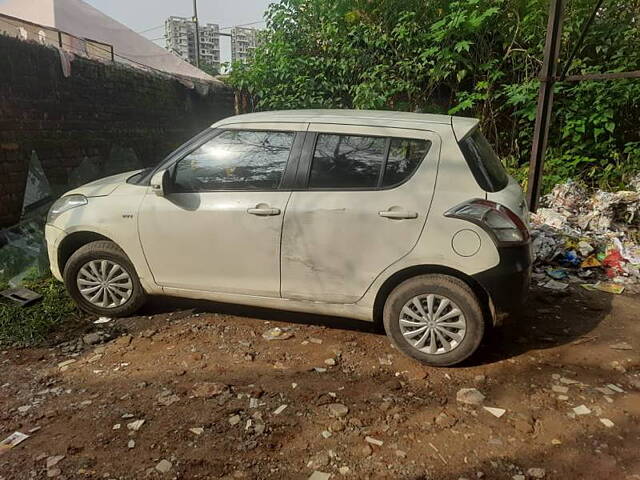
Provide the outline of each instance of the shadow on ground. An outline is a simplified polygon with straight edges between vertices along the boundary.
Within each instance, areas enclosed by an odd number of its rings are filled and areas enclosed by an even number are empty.
[[[588,342],[593,339],[589,335],[611,311],[611,295],[599,292],[584,291],[576,287],[567,291],[559,292],[538,288],[533,289],[526,304],[521,311],[511,316],[501,327],[490,328],[483,343],[475,355],[461,365],[467,367],[489,364],[521,355],[533,350],[547,349],[575,342]],[[315,325],[333,329],[385,335],[382,325],[351,319],[213,302],[204,300],[196,300],[166,297],[154,297],[140,313],[144,316],[160,315],[172,313],[180,317],[193,314],[220,314],[305,325]],[[129,327],[133,327],[139,317],[132,317]]]

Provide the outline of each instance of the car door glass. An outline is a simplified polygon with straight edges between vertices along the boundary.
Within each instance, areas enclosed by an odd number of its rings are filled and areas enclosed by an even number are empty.
[[[185,192],[225,190],[274,190],[278,188],[289,157],[296,132],[259,131],[245,130],[226,130],[180,160],[176,166],[174,180],[177,190]]]
[[[430,149],[431,142],[426,140],[398,138],[392,138],[391,141],[383,179],[382,187],[389,187],[402,183],[413,174]]]
[[[309,188],[373,188],[377,187],[384,156],[386,139],[382,137],[343,135],[319,134],[317,139],[310,172]]]

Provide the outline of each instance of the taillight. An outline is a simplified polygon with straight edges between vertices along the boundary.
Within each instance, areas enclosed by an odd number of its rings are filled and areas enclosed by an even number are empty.
[[[469,221],[478,225],[486,231],[493,237],[497,244],[506,245],[515,245],[525,243],[529,240],[529,231],[525,224],[515,213],[505,206],[489,200],[479,199],[474,199],[456,206],[445,213],[445,216]]]

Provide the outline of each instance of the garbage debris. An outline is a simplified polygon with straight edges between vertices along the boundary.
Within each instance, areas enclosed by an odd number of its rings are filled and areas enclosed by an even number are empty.
[[[284,329],[279,327],[275,327],[268,330],[263,333],[262,337],[267,340],[284,340],[290,338],[295,334],[288,329]]]
[[[10,288],[0,292],[0,295],[16,303],[22,307],[26,307],[31,305],[41,299],[43,296],[29,289],[23,288]]]
[[[16,431],[3,440],[0,444],[0,456],[7,452],[9,450],[21,443],[29,437],[29,435],[24,434],[18,431]]]
[[[636,191],[605,192],[600,190],[590,194],[586,188],[573,181],[558,185],[542,199],[543,207],[531,215],[531,228],[534,253],[534,276],[540,285],[553,289],[562,290],[572,283],[582,284],[586,288],[617,294],[622,293],[626,286],[640,292],[640,174],[636,183],[631,182]]]

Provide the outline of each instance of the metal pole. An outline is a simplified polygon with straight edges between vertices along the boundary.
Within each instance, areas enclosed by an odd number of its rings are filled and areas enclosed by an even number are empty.
[[[602,6],[604,0],[597,0],[595,5],[589,18],[583,24],[579,38],[566,61],[561,73],[560,78],[561,82],[565,78],[567,73],[576,54],[582,45],[588,31],[596,16],[598,11]]]
[[[551,0],[544,53],[544,59],[542,69],[540,73],[540,84],[537,110],[530,163],[527,196],[529,208],[533,213],[537,210],[543,171],[545,150],[547,145],[553,100],[554,84],[557,70],[561,39],[563,15],[565,0]]]
[[[200,69],[200,46],[199,29],[197,9],[197,0],[193,0],[193,9],[194,15],[193,19],[195,23],[195,44],[196,56],[195,54],[196,62],[196,66]]]

